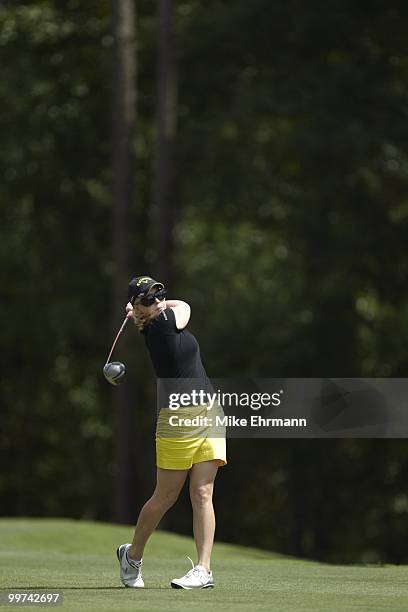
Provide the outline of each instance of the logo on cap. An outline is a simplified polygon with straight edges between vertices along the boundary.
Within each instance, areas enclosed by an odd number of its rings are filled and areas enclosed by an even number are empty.
[[[137,281],[136,286],[140,286],[143,282],[145,284],[152,280],[154,280],[150,277],[142,277]]]

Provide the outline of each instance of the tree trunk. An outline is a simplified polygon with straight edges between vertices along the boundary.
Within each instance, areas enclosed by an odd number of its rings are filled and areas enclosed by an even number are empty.
[[[113,301],[113,322],[112,339],[116,333],[125,313],[126,295],[127,284],[130,276],[129,254],[128,217],[129,209],[134,201],[134,186],[135,164],[133,152],[133,142],[136,112],[136,56],[135,33],[135,0],[111,0],[112,29],[114,40],[112,148],[113,187],[112,247],[113,274],[112,279]],[[112,390],[115,421],[115,477],[114,516],[116,521],[124,523],[134,522],[135,517],[135,498],[136,464],[133,452],[135,432],[133,406],[130,395],[132,390],[128,383]]]
[[[159,30],[157,64],[157,133],[154,172],[154,179],[152,213],[152,231],[154,250],[154,272],[160,280],[171,286],[173,245],[172,235],[175,219],[174,174],[175,143],[177,116],[177,94],[176,53],[175,38],[173,28],[173,0],[159,0],[158,7]]]

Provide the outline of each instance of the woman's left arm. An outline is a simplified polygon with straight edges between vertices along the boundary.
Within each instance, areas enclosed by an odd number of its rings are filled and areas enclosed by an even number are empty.
[[[180,300],[166,300],[166,306],[171,308],[174,312],[176,321],[176,325],[179,330],[184,329],[187,325],[190,319],[191,309],[188,303]]]

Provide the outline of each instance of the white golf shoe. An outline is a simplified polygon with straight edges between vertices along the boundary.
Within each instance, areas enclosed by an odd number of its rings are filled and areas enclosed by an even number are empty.
[[[117,557],[120,564],[120,576],[122,584],[127,587],[140,588],[144,587],[144,582],[142,576],[142,560],[136,561],[129,559],[127,553],[132,544],[122,544],[117,549]]]
[[[196,588],[202,589],[214,587],[214,582],[212,572],[208,572],[205,568],[199,565],[195,566],[191,558],[187,557],[190,561],[192,565],[192,569],[189,570],[186,575],[178,579],[173,579],[171,582],[171,587],[177,589],[184,589],[188,590]]]

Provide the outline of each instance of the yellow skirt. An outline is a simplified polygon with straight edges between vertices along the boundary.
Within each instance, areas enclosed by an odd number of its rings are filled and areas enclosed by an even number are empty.
[[[157,467],[164,469],[185,470],[190,469],[193,464],[211,460],[218,460],[219,466],[227,465],[226,452],[226,440],[221,431],[218,427],[216,437],[211,437],[211,427],[187,428],[181,428],[179,437],[177,431],[170,431],[168,418],[171,413],[164,407],[159,414],[156,431],[156,461]],[[177,411],[178,416],[191,417],[208,414],[205,406],[190,408],[182,408]],[[189,436],[189,430],[193,434]]]

